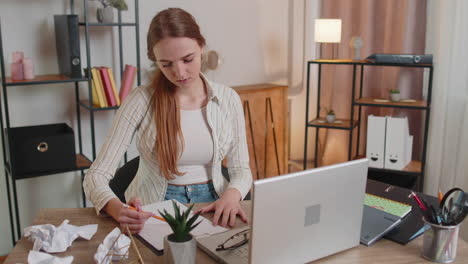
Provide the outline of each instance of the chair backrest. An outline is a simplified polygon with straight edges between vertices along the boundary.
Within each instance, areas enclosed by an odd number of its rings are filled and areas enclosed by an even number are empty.
[[[124,193],[134,178],[138,170],[139,164],[139,157],[136,157],[122,166],[122,167],[117,170],[115,175],[113,179],[109,182],[109,186],[119,199],[124,203],[126,203],[125,197]]]

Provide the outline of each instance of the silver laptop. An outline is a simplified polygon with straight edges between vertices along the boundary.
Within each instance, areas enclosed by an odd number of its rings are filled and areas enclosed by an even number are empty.
[[[209,237],[197,239],[199,247],[218,261],[225,263],[306,263],[341,251],[359,245],[361,228],[368,163],[367,158],[324,167],[317,168],[266,179],[255,181],[253,189],[252,214],[251,228],[236,229]]]

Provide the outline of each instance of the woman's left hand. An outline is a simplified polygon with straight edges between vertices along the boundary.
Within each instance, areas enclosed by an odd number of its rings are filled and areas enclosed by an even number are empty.
[[[233,188],[228,188],[223,194],[221,198],[209,205],[197,211],[197,212],[204,213],[214,211],[213,225],[219,225],[223,227],[227,227],[227,223],[232,228],[235,224],[236,217],[238,214],[243,222],[247,223],[247,218],[246,214],[242,209],[240,205],[241,195],[238,190]]]

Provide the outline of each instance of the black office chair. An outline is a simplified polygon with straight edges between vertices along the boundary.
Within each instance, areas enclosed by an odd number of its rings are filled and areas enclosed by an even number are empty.
[[[124,203],[126,203],[125,197],[124,193],[134,178],[137,172],[139,165],[139,157],[136,157],[122,166],[122,167],[117,170],[115,175],[113,179],[109,182],[109,186],[119,199]],[[227,167],[222,166],[222,174],[229,182],[229,176]],[[251,198],[250,191],[246,196],[245,200],[250,200]]]
[[[125,197],[124,193],[134,178],[137,172],[139,165],[139,157],[136,157],[122,166],[122,167],[117,170],[115,175],[113,179],[109,182],[109,186],[119,199],[124,203],[126,203]]]

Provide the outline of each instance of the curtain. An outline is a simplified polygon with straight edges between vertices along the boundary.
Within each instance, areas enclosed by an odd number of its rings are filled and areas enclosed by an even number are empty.
[[[468,41],[467,27],[468,29],[468,0],[455,0],[447,1],[429,0],[427,36],[427,53],[434,53],[434,64],[433,95],[429,139],[429,144],[426,171],[427,171],[424,191],[435,196],[439,188],[443,193],[456,186],[468,191],[468,53],[466,45]],[[468,221],[464,221],[461,232],[463,238],[468,242]]]
[[[337,0],[322,1],[320,18],[342,18],[342,39],[338,46],[338,53],[334,58],[341,59],[351,59],[352,54],[349,43],[353,36],[360,36],[363,41],[363,47],[361,51],[362,59],[373,53],[406,53],[423,54],[425,48],[426,14],[426,1],[362,0],[345,1]],[[414,68],[392,67],[364,67],[363,97],[389,98],[389,89],[400,88],[402,98],[415,99],[423,99],[423,80],[424,70]],[[337,118],[349,119],[351,111],[352,83],[352,66],[323,65],[322,70],[321,106],[331,108],[335,111]],[[388,115],[395,116],[407,116],[410,124],[410,134],[414,135],[413,150],[413,159],[420,159],[421,154],[424,113],[420,111],[391,108],[363,107],[361,126],[361,138],[359,146],[359,155],[365,155],[365,138],[367,119],[367,115],[372,114],[382,116]],[[346,161],[348,157],[348,150],[349,134],[344,130],[320,130],[318,163],[324,165]],[[333,55],[332,49],[322,44],[322,58],[329,58]],[[357,136],[353,137],[353,158],[356,154]],[[356,95],[358,94],[360,67],[357,71]],[[358,118],[356,106],[354,120]],[[358,134],[355,128],[354,135]]]

